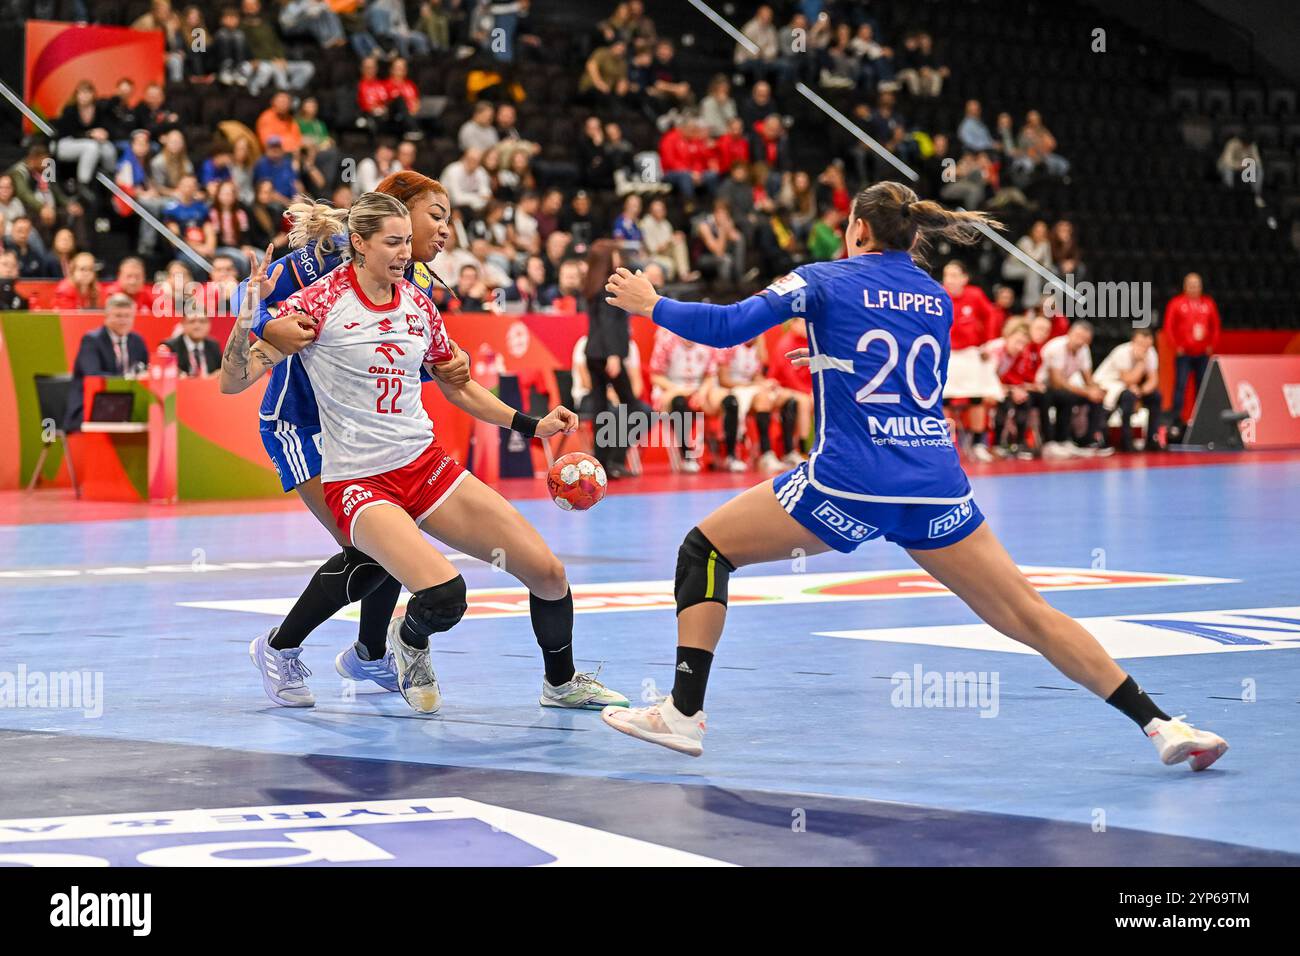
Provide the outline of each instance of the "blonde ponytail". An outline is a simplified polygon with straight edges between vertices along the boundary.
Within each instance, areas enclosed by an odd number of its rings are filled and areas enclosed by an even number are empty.
[[[325,265],[324,256],[341,251],[346,256],[350,249],[345,242],[341,249],[335,240],[337,236],[347,232],[347,210],[339,209],[326,203],[313,200],[305,196],[300,196],[286,210],[293,223],[288,235],[290,248],[304,248],[314,240],[316,244],[314,250],[318,266],[323,270]]]

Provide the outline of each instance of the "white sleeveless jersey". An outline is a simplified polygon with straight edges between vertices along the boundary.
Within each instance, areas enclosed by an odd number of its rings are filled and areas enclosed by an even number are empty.
[[[331,482],[371,476],[395,470],[417,459],[433,441],[432,423],[422,404],[420,372],[424,362],[440,363],[455,356],[437,307],[414,285],[403,278],[396,286],[392,301],[381,306],[368,300],[357,283],[354,265],[348,263],[286,299],[284,309],[297,308],[317,318],[317,339],[299,353],[315,392],[321,425],[322,481]]]
[[[728,366],[731,379],[735,385],[747,385],[756,384],[763,376],[763,367],[757,345],[746,343],[720,351],[719,364],[724,364]]]

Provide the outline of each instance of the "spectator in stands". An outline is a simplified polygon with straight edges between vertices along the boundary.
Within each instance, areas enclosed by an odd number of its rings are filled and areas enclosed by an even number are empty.
[[[28,300],[17,292],[16,284],[20,277],[18,258],[14,252],[4,248],[0,253],[0,311],[20,311],[28,309],[29,304]]]
[[[428,55],[430,48],[429,39],[424,33],[411,29],[407,20],[405,5],[401,0],[368,0],[365,9],[365,22],[369,32],[385,47],[395,47],[398,55],[403,58]]]
[[[751,155],[754,162],[764,164],[769,171],[769,176],[764,186],[770,195],[779,192],[784,174],[790,171],[790,165],[788,136],[780,115],[774,112],[770,114],[753,127],[751,139]]]
[[[253,173],[254,180],[259,183],[269,181],[272,185],[274,202],[286,207],[293,202],[295,196],[306,192],[301,180],[292,155],[288,153],[279,137],[273,135],[267,141],[265,154],[255,163]]]
[[[449,50],[451,46],[451,19],[442,0],[424,0],[420,5],[416,29],[425,35],[429,42],[431,50],[437,52]]]
[[[423,134],[419,128],[419,119],[421,108],[419,90],[409,76],[409,63],[405,58],[397,57],[391,61],[387,83],[389,95],[389,108],[391,127],[395,132],[400,132],[404,139],[414,141],[423,139]]]
[[[663,177],[690,205],[700,191],[711,192],[717,180],[715,165],[715,155],[708,141],[707,134],[702,124],[695,117],[687,116],[676,127],[664,134],[660,141],[659,150]]]
[[[618,109],[622,101],[631,92],[626,42],[617,40],[607,46],[596,49],[587,60],[579,84],[579,91],[588,103],[602,113],[614,112]]]
[[[779,61],[788,77],[809,85],[818,82],[820,65],[832,39],[831,19],[824,14],[817,16],[810,27],[808,13],[796,10],[788,24],[780,31],[778,39]]]
[[[225,86],[240,85],[247,85],[250,68],[251,55],[246,38],[240,26],[239,12],[233,5],[221,8],[219,15],[219,26],[213,38],[213,58],[217,65],[217,81]]]
[[[462,152],[469,149],[476,149],[485,154],[497,146],[501,136],[494,123],[495,109],[492,103],[482,100],[476,104],[470,117],[460,127],[457,140]]]
[[[525,193],[535,191],[536,187],[536,177],[532,170],[528,152],[521,150],[516,150],[508,154],[510,158],[508,167],[501,170],[498,176],[497,194],[502,198],[512,202],[519,198]],[[498,149],[497,156],[502,155]]]
[[[263,249],[269,244],[280,250],[287,246],[288,236],[283,227],[283,219],[286,208],[278,199],[274,185],[270,179],[259,179],[255,186],[254,201],[249,208],[250,222],[250,238],[254,248]]]
[[[58,283],[54,292],[54,308],[61,310],[85,310],[102,308],[104,301],[104,295],[97,276],[97,266],[94,255],[88,252],[81,252],[73,257],[69,275]]]
[[[845,219],[843,212],[833,204],[826,207],[811,229],[808,238],[808,251],[813,260],[826,261],[839,258],[843,249],[843,226]]]
[[[13,220],[20,216],[26,215],[26,211],[22,201],[16,196],[13,177],[6,173],[0,175],[0,217],[4,224],[0,232],[0,238],[9,234]]]
[[[174,195],[163,207],[161,219],[170,231],[181,238],[200,258],[184,254],[194,268],[203,268],[202,260],[211,256],[216,250],[216,231],[209,219],[210,208],[198,186],[197,178],[192,174],[187,174],[181,180]]]
[[[313,39],[324,49],[333,49],[345,44],[345,36],[340,19],[325,0],[283,0],[278,19],[282,34],[289,39],[307,37]]]
[[[765,81],[760,81],[753,84],[749,96],[741,101],[738,105],[739,114],[747,129],[751,128],[773,112],[780,112],[773,97],[771,85]]]
[[[126,295],[135,305],[137,312],[148,314],[152,313],[153,301],[152,287],[146,284],[146,270],[144,260],[136,256],[127,256],[119,263],[116,277],[113,282],[106,283],[103,291],[106,301],[116,294]]]
[[[620,214],[615,218],[611,230],[611,237],[620,244],[620,253],[623,259],[635,264],[628,268],[639,267],[643,253],[643,237],[639,222],[642,211],[642,201],[640,195],[630,194],[625,196]]]
[[[1225,185],[1230,188],[1234,188],[1241,183],[1247,183],[1255,194],[1257,205],[1262,205],[1263,178],[1262,159],[1258,145],[1254,141],[1248,142],[1238,135],[1234,135],[1227,140],[1217,161],[1216,167]],[[1249,171],[1249,178],[1245,175]]]
[[[539,236],[544,244],[549,242],[549,236],[559,228],[559,218],[563,211],[564,197],[563,191],[552,187],[544,193],[536,216],[538,225]]]
[[[150,161],[150,174],[154,188],[164,201],[173,196],[182,178],[194,174],[195,170],[187,152],[184,134],[178,129],[171,129],[163,135],[161,142],[162,150]]]
[[[1010,256],[1003,261],[1001,272],[1003,278],[1019,285],[1022,290],[1020,300],[1023,307],[1031,308],[1042,300],[1044,280],[1040,274],[1018,257]],[[1036,220],[1029,231],[1017,241],[1017,247],[1030,260],[1050,272],[1054,267],[1049,231],[1046,221]]]
[[[315,65],[308,60],[286,60],[284,47],[272,23],[261,17],[261,0],[241,0],[242,19],[241,26],[251,58],[248,85],[249,93],[256,97],[267,84],[274,82],[277,88],[296,91],[305,88],[315,74]]]
[[[1073,222],[1062,218],[1053,225],[1050,234],[1051,256],[1060,274],[1064,276],[1073,276],[1077,281],[1085,276],[1085,266],[1081,261],[1081,252],[1075,236]]]
[[[177,319],[173,332],[181,331],[181,322],[190,309],[195,307],[197,295],[202,289],[193,282],[193,274],[187,262],[179,258],[169,262],[160,281],[155,282],[153,288],[155,315]]]
[[[896,91],[901,85],[897,82],[893,48],[877,43],[871,22],[860,23],[848,45],[848,49],[857,60],[859,71],[856,80],[858,90],[868,95],[877,90]],[[846,35],[849,30],[848,24],[843,24],[840,28]]]
[[[560,229],[570,237],[571,251],[577,255],[585,255],[589,246],[596,237],[596,225],[592,217],[592,207],[590,194],[584,190],[578,190],[572,198],[568,208],[562,216],[560,222]]]
[[[210,337],[211,319],[204,310],[202,303],[190,302],[185,309],[181,334],[164,341],[163,345],[176,355],[178,374],[187,377],[207,377],[219,373],[222,359],[221,345],[214,339]]]
[[[232,154],[230,144],[220,137],[212,145],[209,156],[203,161],[199,168],[199,183],[210,197],[214,195],[218,184],[233,180],[232,165]]]
[[[240,274],[234,258],[219,249],[211,261],[212,268],[202,293],[204,310],[210,316],[224,316],[231,315],[238,311],[234,306],[240,280]]]
[[[216,60],[211,50],[215,38],[207,28],[204,12],[199,6],[192,4],[184,9],[181,21],[182,27],[179,34],[182,69],[183,74],[191,83],[204,85],[212,83],[215,78]]]
[[[666,202],[659,198],[650,200],[647,214],[641,219],[639,225],[642,238],[642,248],[650,263],[655,263],[663,267],[668,281],[693,282],[699,278],[699,273],[691,271],[686,239],[683,232],[675,228],[668,218]]]
[[[19,273],[22,278],[56,278],[59,274],[57,264],[45,253],[32,244],[33,226],[29,217],[21,216],[12,222],[9,237],[4,239],[4,248],[16,255],[19,263]]]
[[[49,256],[56,269],[56,276],[60,278],[68,278],[72,275],[73,261],[77,253],[76,240],[72,231],[66,228],[61,228],[53,235]]]
[[[162,33],[164,43],[164,64],[169,81],[177,83],[183,80],[185,53],[189,46],[188,38],[183,31],[180,19],[172,8],[169,0],[152,0],[150,11],[139,17],[132,24],[132,28],[137,30]]]
[[[493,122],[497,137],[496,148],[502,157],[503,164],[510,165],[515,152],[524,152],[531,158],[541,152],[541,146],[537,143],[524,139],[517,127],[517,110],[513,103],[505,102],[497,106]]]
[[[1093,327],[1086,321],[1080,320],[1072,323],[1066,335],[1051,339],[1041,348],[1043,366],[1039,374],[1046,386],[1047,403],[1054,411],[1055,420],[1051,434],[1052,440],[1044,443],[1043,458],[1057,458],[1111,454],[1115,450],[1104,446],[1103,432],[1107,415],[1102,404],[1106,393],[1093,379],[1090,346],[1093,336]],[[1083,438],[1071,436],[1075,408],[1084,406],[1087,424]]]
[[[444,169],[439,179],[446,188],[453,206],[465,208],[473,212],[480,212],[492,197],[490,177],[482,166],[482,152],[473,148],[465,151],[460,159],[452,162]]]
[[[54,162],[45,143],[35,138],[28,147],[26,155],[6,171],[14,186],[14,192],[32,223],[48,229],[60,222],[71,224],[83,216],[84,211],[80,202],[67,194],[60,188],[54,175]],[[30,240],[40,252],[44,253],[44,243],[33,229]],[[8,219],[11,234],[15,219]]]
[[[139,126],[134,81],[128,77],[124,77],[118,81],[114,95],[101,101],[104,119],[111,140],[120,155],[128,149],[128,141],[133,131]]]
[[[1175,420],[1183,421],[1184,398],[1188,375],[1193,377],[1194,394],[1199,394],[1210,358],[1216,352],[1221,328],[1220,314],[1213,298],[1204,294],[1201,276],[1192,271],[1185,276],[1181,293],[1170,300],[1165,311],[1164,324],[1175,350],[1175,366],[1172,414]]]
[[[1025,173],[1031,173],[1041,168],[1047,175],[1058,178],[1067,177],[1070,167],[1069,161],[1056,152],[1057,142],[1042,120],[1041,114],[1036,110],[1030,110],[1026,116],[1026,121],[1017,139],[1017,149],[1023,154],[1016,159],[1015,164]]]
[[[387,80],[379,76],[379,62],[377,56],[369,56],[361,60],[357,100],[358,107],[362,119],[370,129],[373,136],[380,133],[389,134],[393,126],[393,117],[391,111],[392,90]]]
[[[301,100],[295,120],[302,142],[315,148],[318,152],[327,150],[332,147],[333,141],[328,128],[319,116],[319,103],[315,96],[307,96]]]
[[[654,44],[653,62],[651,68],[652,82],[644,92],[660,105],[657,111],[661,113],[666,110],[686,107],[693,103],[695,98],[689,83],[680,77],[675,61],[675,47],[671,40],[662,36]]]
[[[698,262],[701,271],[727,284],[737,285],[745,273],[745,238],[735,222],[725,202],[714,201],[711,213],[701,218],[696,228],[696,233],[704,248]]]
[[[918,97],[937,97],[941,94],[944,80],[951,75],[949,68],[938,63],[933,52],[933,39],[929,33],[922,31],[905,37],[898,80],[904,84],[912,95]]]
[[[543,289],[541,300],[548,307],[566,314],[576,313],[582,305],[582,289],[583,277],[582,264],[578,259],[566,258],[559,263],[555,273],[555,281]]]
[[[772,6],[763,3],[757,9],[754,16],[742,26],[741,32],[750,43],[737,43],[734,56],[735,67],[751,82],[760,79],[779,81],[784,79],[785,68],[780,59],[779,35],[775,26]]]
[[[604,126],[598,116],[590,115],[584,122],[582,134],[576,146],[577,177],[579,185],[590,189],[605,190],[612,189],[614,185],[614,171],[610,163],[610,157],[606,150],[606,143]]]
[[[848,23],[841,23],[833,31],[832,38],[822,56],[822,64],[819,74],[819,85],[826,89],[850,89],[856,87],[863,71],[861,62],[851,47],[851,31]]]
[[[743,229],[747,229],[754,206],[754,190],[751,185],[749,164],[735,162],[730,169],[728,177],[720,183],[715,192],[715,198],[727,205],[729,211]]]
[[[95,173],[101,171],[111,175],[115,168],[117,152],[107,128],[114,123],[109,109],[96,100],[94,84],[87,80],[82,80],[76,85],[74,92],[55,124],[56,143],[55,155],[58,160],[75,164],[76,179],[89,195],[89,185],[94,179]]]
[[[358,164],[354,186],[355,195],[373,191],[379,182],[388,175],[401,169],[397,162],[394,148],[391,142],[382,139],[376,144],[372,156],[363,158]]]
[[[230,169],[231,179],[236,185],[240,201],[246,205],[252,204],[254,196],[255,186],[253,172],[256,160],[255,149],[252,139],[247,137],[239,137],[232,143]]]
[[[280,91],[272,95],[270,105],[259,116],[256,122],[256,132],[263,149],[267,147],[272,136],[278,138],[285,150],[291,153],[297,152],[301,145],[302,137],[292,110],[292,100],[288,92]]]
[[[719,169],[729,170],[738,163],[748,166],[752,158],[750,137],[745,130],[743,121],[738,117],[734,117],[728,123],[726,131],[715,140],[713,148],[714,160]]]
[[[1134,452],[1131,419],[1138,404],[1142,405],[1148,413],[1146,447],[1152,449],[1160,447],[1154,437],[1161,432],[1162,401],[1159,390],[1158,358],[1153,331],[1144,328],[1135,330],[1129,342],[1116,346],[1097,368],[1094,381],[1106,392],[1102,402],[1108,417],[1117,407],[1121,413],[1121,451]]]
[[[451,312],[483,312],[490,295],[488,288],[481,280],[479,267],[471,264],[465,264],[460,268],[455,289],[456,294]]]
[[[977,153],[994,151],[998,145],[982,118],[982,107],[980,101],[976,99],[966,100],[964,117],[958,127],[957,138],[966,150]]]
[[[179,123],[180,116],[167,105],[165,91],[161,84],[153,83],[146,86],[143,98],[137,108],[138,120],[135,127],[148,129],[155,142],[163,143],[163,136]]]
[[[212,229],[216,247],[215,254],[231,258],[241,275],[247,274],[251,263],[250,256],[258,254],[251,244],[251,225],[247,209],[240,202],[233,182],[227,181],[219,184],[209,212],[208,220]]]
[[[84,380],[86,376],[133,377],[148,365],[148,351],[143,337],[132,330],[137,310],[130,296],[123,294],[108,295],[105,307],[105,320],[101,327],[85,334],[81,340],[73,366],[74,386],[70,389],[66,425],[68,431],[80,430],[84,412]]]
[[[777,199],[778,204],[785,212],[787,222],[800,242],[805,242],[817,218],[817,205],[816,194],[810,174],[805,170],[797,170],[783,184]]]
[[[718,137],[726,133],[731,120],[739,117],[737,105],[731,95],[731,85],[729,80],[724,74],[718,74],[711,80],[707,96],[700,102],[700,120],[710,136]]]

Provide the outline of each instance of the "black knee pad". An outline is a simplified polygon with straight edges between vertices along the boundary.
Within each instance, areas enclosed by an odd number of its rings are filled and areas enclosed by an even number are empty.
[[[348,604],[362,600],[387,579],[388,575],[384,568],[359,549],[349,546],[326,562],[320,570],[319,577],[321,585],[330,598],[341,604]]]
[[[459,575],[449,581],[416,592],[408,603],[406,609],[405,626],[419,637],[449,630],[459,622],[467,611],[466,586],[463,577]]]
[[[678,615],[687,608],[706,601],[712,601],[726,606],[728,599],[728,580],[735,567],[725,556],[718,552],[704,534],[697,527],[691,529],[679,549],[674,591]]]

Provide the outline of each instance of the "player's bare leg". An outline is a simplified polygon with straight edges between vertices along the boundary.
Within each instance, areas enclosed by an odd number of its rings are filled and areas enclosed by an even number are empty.
[[[1190,759],[1193,770],[1205,769],[1227,750],[1227,744],[1218,736],[1192,727],[1162,712],[1110,656],[1091,633],[1072,618],[1051,606],[1024,576],[986,523],[960,542],[941,549],[908,551],[917,564],[961,599],[987,623],[1005,635],[1036,650],[1066,676],[1124,712],[1153,739],[1165,764]]]
[[[530,613],[535,636],[542,651],[546,674],[539,703],[545,706],[599,709],[609,706],[627,706],[627,697],[603,686],[594,676],[577,672],[573,662],[573,601],[564,565],[523,515],[505,498],[471,474],[466,474],[457,487],[421,526],[426,533],[452,547],[510,573],[529,589]]]
[[[787,513],[778,500],[771,481],[765,481],[719,507],[688,534],[679,553],[675,589],[678,608],[678,657],[673,692],[662,702],[649,707],[624,710],[607,709],[602,716],[606,723],[623,733],[693,756],[700,756],[706,720],[702,702],[712,660],[726,621],[726,576],[737,567],[822,553],[831,549]]]

